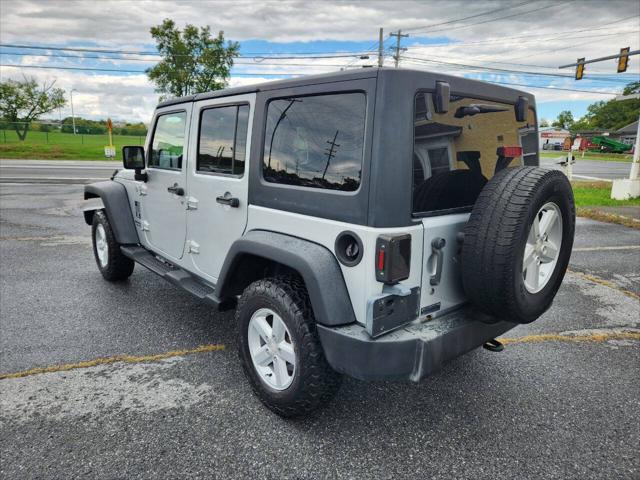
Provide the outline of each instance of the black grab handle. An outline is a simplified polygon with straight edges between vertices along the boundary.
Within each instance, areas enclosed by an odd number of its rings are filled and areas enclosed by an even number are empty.
[[[185,193],[183,188],[178,186],[179,185],[175,184],[174,185],[167,188],[167,190],[168,192],[179,196],[183,196],[184,194]]]
[[[225,205],[235,208],[239,207],[240,202],[238,198],[234,197],[231,196],[229,192],[228,192],[223,196],[219,196],[216,198],[216,202]]]

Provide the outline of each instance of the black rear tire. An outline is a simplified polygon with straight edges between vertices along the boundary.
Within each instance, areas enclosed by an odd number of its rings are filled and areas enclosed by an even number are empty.
[[[316,331],[315,321],[306,289],[302,281],[296,277],[278,277],[258,280],[247,287],[240,298],[236,312],[239,355],[244,371],[254,392],[267,407],[279,415],[285,417],[294,417],[306,415],[329,402],[339,388],[342,377],[330,367],[326,359]],[[265,308],[276,312],[284,322],[290,334],[296,357],[296,369],[290,386],[283,390],[275,390],[262,380],[254,365],[249,348],[248,332],[250,320],[255,312]]]
[[[112,282],[125,280],[133,273],[135,262],[121,253],[120,246],[116,239],[107,217],[103,210],[96,210],[93,216],[92,227],[92,240],[94,256],[98,267],[103,277],[107,280]],[[96,233],[99,228],[103,229],[107,248],[107,259],[105,264],[103,264],[98,254]]]
[[[569,262],[574,238],[575,224],[575,209],[572,188],[566,176],[561,172],[532,167],[515,167],[499,171],[485,186],[473,208],[469,221],[465,227],[462,260],[463,286],[472,304],[482,311],[496,318],[517,323],[531,323],[549,308],[561,284]],[[523,277],[523,261],[525,246],[535,217],[543,206],[550,202],[558,206],[562,219],[562,240],[555,266],[542,290],[533,293],[527,289]]]

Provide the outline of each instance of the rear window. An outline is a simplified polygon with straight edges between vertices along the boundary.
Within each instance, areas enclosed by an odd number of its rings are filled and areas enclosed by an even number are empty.
[[[434,112],[432,95],[428,93],[418,93],[415,99],[414,122],[413,177],[413,213],[418,215],[454,209],[464,209],[472,206],[486,183],[496,172],[504,168],[537,163],[537,137],[534,112],[529,110],[527,122],[516,122],[514,105],[459,96],[451,96],[448,113],[439,114]]]
[[[263,162],[263,177],[267,182],[305,187],[346,191],[355,191],[359,187],[361,176],[363,153],[366,101],[364,93],[341,93],[324,95],[283,98],[270,101],[268,105]]]

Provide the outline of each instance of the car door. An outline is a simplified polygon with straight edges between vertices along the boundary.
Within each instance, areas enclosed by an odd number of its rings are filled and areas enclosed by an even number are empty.
[[[188,174],[187,252],[195,269],[205,278],[215,283],[232,243],[242,235],[246,226],[248,210],[248,177],[251,125],[255,94],[207,100],[193,104],[191,144],[195,146],[189,157]]]
[[[147,182],[140,187],[142,229],[147,246],[157,253],[170,259],[179,260],[183,255],[186,231],[186,215],[185,196],[188,147],[187,143],[191,110],[191,103],[158,110],[154,118],[153,129],[147,149]]]

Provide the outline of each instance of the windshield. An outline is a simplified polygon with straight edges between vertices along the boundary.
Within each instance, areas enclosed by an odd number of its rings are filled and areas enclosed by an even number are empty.
[[[537,136],[534,111],[529,109],[527,121],[517,123],[513,104],[503,103],[451,95],[448,112],[439,114],[434,111],[431,93],[418,93],[415,99],[414,123],[413,178],[413,213],[418,215],[453,209],[472,207],[481,190],[490,178],[499,170],[514,166],[537,164]]]

